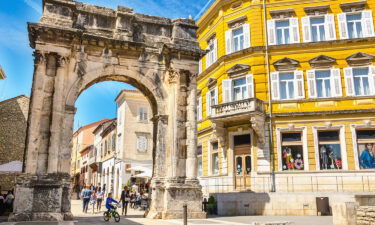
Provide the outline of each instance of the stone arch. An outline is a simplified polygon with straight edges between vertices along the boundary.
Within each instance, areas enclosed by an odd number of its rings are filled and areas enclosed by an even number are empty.
[[[132,84],[147,96],[153,109],[154,137],[154,163],[152,183],[152,199],[148,217],[168,219],[182,217],[183,204],[188,204],[188,217],[193,218],[201,218],[206,216],[201,210],[202,193],[197,176],[197,162],[196,147],[197,135],[196,110],[198,59],[205,53],[199,48],[195,34],[197,28],[194,21],[189,19],[170,19],[137,14],[125,7],[120,7],[116,10],[84,4],[70,0],[44,0],[43,15],[39,23],[29,23],[28,27],[31,47],[35,49],[34,54],[34,72],[26,140],[25,169],[18,178],[16,186],[17,197],[14,204],[14,212],[10,217],[10,221],[39,220],[72,220],[70,205],[70,177],[71,141],[75,109],[74,104],[80,93],[95,83],[107,80],[115,80]]]

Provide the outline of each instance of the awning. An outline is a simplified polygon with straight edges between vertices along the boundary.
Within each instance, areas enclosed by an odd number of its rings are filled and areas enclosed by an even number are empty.
[[[14,161],[4,164],[0,165],[0,172],[22,172],[22,168],[23,164],[21,161]]]
[[[139,171],[144,172],[148,171],[152,171],[151,168],[145,167],[147,166],[143,166],[137,165],[139,166],[134,166],[130,168],[126,169],[128,170]]]
[[[133,176],[133,177],[144,178],[151,178],[152,176],[152,171],[150,170]]]

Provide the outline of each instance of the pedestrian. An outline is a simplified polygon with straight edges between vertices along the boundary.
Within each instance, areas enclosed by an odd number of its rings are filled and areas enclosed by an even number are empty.
[[[108,193],[108,196],[106,200],[106,206],[107,210],[106,215],[108,215],[111,209],[114,209],[114,206],[111,204],[116,203],[118,204],[118,202],[112,198],[112,193]]]
[[[93,211],[93,215],[95,213],[95,209],[97,198],[96,192],[94,190],[91,196],[90,204],[92,205]]]
[[[99,212],[101,209],[101,207],[104,195],[104,190],[103,192],[100,186],[99,186],[97,194],[97,211]]]
[[[4,200],[5,205],[6,209],[10,210],[8,211],[13,211],[13,206],[14,198],[15,198],[12,192],[12,191],[9,190],[5,199]]]
[[[83,212],[86,213],[87,213],[88,207],[90,200],[90,199],[92,192],[87,188],[89,187],[85,186],[84,187],[82,190],[81,195],[83,203]]]
[[[102,189],[105,194],[106,191],[106,184],[103,184],[103,188]]]
[[[80,185],[79,184],[75,184],[74,189],[75,193],[76,191],[77,200],[80,200],[80,194],[81,190],[80,189]]]
[[[121,198],[120,199],[123,207],[122,210],[122,215],[124,215],[124,211],[125,211],[125,215],[126,217],[127,213],[128,204],[130,200],[130,193],[127,186],[124,186],[124,188],[121,194]]]

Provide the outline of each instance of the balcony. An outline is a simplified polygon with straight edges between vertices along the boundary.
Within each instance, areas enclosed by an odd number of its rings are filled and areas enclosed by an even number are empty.
[[[221,121],[225,122],[226,120],[231,121],[236,118],[240,119],[243,118],[245,119],[250,117],[252,113],[253,114],[264,114],[264,105],[263,101],[260,100],[255,98],[250,98],[252,99],[247,99],[243,100],[220,104],[218,105],[212,106],[212,111],[211,120],[217,121]]]
[[[260,145],[264,145],[265,137],[264,129],[265,127],[265,109],[263,101],[255,98],[246,99],[212,106],[211,116],[209,118],[213,124],[213,130],[217,137],[219,137],[219,141],[222,142],[222,146],[224,146],[226,129],[228,123],[243,121],[248,123],[258,136],[258,141]]]

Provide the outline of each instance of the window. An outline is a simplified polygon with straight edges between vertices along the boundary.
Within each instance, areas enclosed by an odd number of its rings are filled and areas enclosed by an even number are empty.
[[[241,28],[234,30],[233,31],[233,36],[234,50],[235,52],[244,49],[244,34],[242,26]]]
[[[197,119],[198,121],[202,119],[202,98],[200,95],[197,102]]]
[[[104,154],[103,143],[101,143],[100,148],[100,155],[103,157]]]
[[[212,39],[208,42],[208,46],[207,49],[208,53],[206,55],[206,68],[207,68],[217,61],[217,39]]]
[[[283,100],[300,99],[304,98],[305,94],[304,93],[304,83],[303,72],[301,71],[295,71],[293,72],[275,72],[271,73],[272,98],[275,100]]]
[[[202,156],[202,146],[197,146],[197,159],[198,173],[198,177],[201,177],[203,175],[203,171]]]
[[[277,43],[278,45],[283,44],[288,44],[290,43],[290,39],[289,20],[285,21],[277,21],[276,24],[276,29]]]
[[[366,11],[352,13],[354,12],[344,13],[342,13],[337,15],[339,23],[340,33],[340,35],[341,39],[369,37],[373,37],[374,35],[374,28],[372,15],[372,11],[370,10],[364,10]]]
[[[280,76],[279,80],[280,84],[279,83],[280,89],[281,100],[288,99],[294,99],[294,73],[281,73]]]
[[[218,88],[216,87],[210,90],[206,93],[206,110],[207,116],[211,115],[212,110],[212,106],[217,105],[218,103]]]
[[[237,101],[254,97],[254,86],[253,75],[249,74],[242,78],[236,79],[226,79],[222,81],[222,89],[223,101],[224,103],[228,102]]]
[[[375,93],[375,68],[374,66],[370,66],[368,67],[359,67],[353,68],[349,67],[344,69],[346,87],[347,95],[350,96],[361,96],[374,95]]]
[[[347,15],[347,22],[349,38],[359,38],[363,36],[362,31],[362,18],[361,14],[353,14],[351,15]]]
[[[319,151],[319,155],[320,169],[323,170],[338,169],[342,169],[342,162],[341,149],[340,144],[339,131],[318,131],[318,138],[319,146],[318,144]]]
[[[250,25],[248,24],[243,24],[241,27],[233,29],[228,30],[225,34],[226,40],[226,54],[228,54],[242,50],[250,47],[251,43],[250,42]]]
[[[111,139],[108,135],[108,142],[107,143],[108,147],[107,145],[108,152],[111,152],[112,148],[111,143]]]
[[[147,137],[143,135],[139,135],[138,137],[137,135],[137,151],[140,152],[147,152],[147,146],[148,144]]]
[[[211,143],[211,150],[212,148],[211,155],[211,171],[212,175],[216,175],[219,174],[219,159],[218,146],[218,142],[213,142],[215,143]]]
[[[119,110],[118,113],[118,121],[120,122],[118,122],[120,126],[122,123],[122,110]]]
[[[108,148],[107,140],[105,140],[105,156],[107,154]]]
[[[336,40],[336,34],[334,16],[333,14],[325,14],[327,15],[319,16],[311,16],[303,17],[302,20],[302,31],[304,39],[304,42],[315,42],[332,40]]]
[[[364,95],[368,95],[370,94],[369,81],[369,71],[368,67],[364,67],[366,68],[353,68],[353,74],[354,84],[355,94],[358,96]]]
[[[282,133],[281,136],[282,158],[282,170],[304,170],[303,151],[302,137],[302,133]]]
[[[116,148],[116,137],[114,133],[112,136],[112,150],[115,150]]]
[[[330,97],[331,97],[331,86],[330,82],[331,82],[330,76],[331,78],[330,71],[316,71],[315,75],[316,77],[316,81],[317,95],[319,98]]]
[[[314,42],[322,41],[324,41],[326,40],[325,35],[325,23],[324,18],[313,18],[310,20],[311,24],[312,40]]]
[[[298,18],[288,18],[290,19],[277,20],[273,19],[267,21],[268,35],[268,41],[269,45],[278,45],[285,44],[298,43],[300,42],[299,33],[299,25]]]
[[[242,79],[237,79],[233,81],[233,97],[234,101],[243,100],[241,99],[246,99],[248,95],[246,79],[244,78],[240,78]]]
[[[146,117],[148,117],[147,112],[147,108],[145,107],[139,107],[138,110],[138,121],[147,121],[148,118]]]
[[[361,169],[375,169],[375,130],[358,130],[356,131],[357,139],[357,146],[358,150],[359,164]]]

